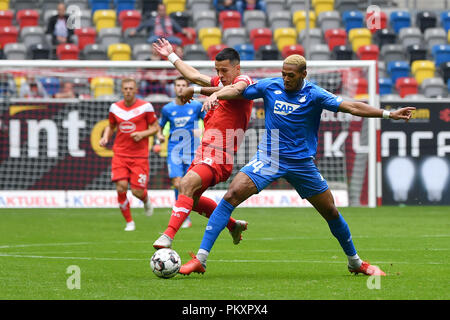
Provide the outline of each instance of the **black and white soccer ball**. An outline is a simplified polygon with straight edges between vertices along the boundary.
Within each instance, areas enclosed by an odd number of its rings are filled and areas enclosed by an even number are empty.
[[[153,255],[150,260],[150,266],[152,270],[155,275],[161,278],[170,278],[175,276],[178,272],[181,266],[181,259],[177,252],[171,249],[167,248],[163,248],[156,251]]]

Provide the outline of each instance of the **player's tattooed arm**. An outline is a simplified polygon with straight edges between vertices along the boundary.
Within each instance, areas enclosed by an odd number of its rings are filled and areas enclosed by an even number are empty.
[[[385,117],[396,120],[403,120],[407,121],[411,118],[412,112],[417,108],[413,107],[406,107],[402,108],[386,113],[386,110],[381,109],[373,107],[365,103],[356,101],[343,101],[340,105],[338,111],[351,114],[357,116],[364,117],[368,117],[381,118]]]
[[[242,99],[243,98],[242,94],[248,85],[245,81],[238,81],[237,83],[230,85],[226,86],[222,88],[216,92],[212,93],[205,101],[202,108],[202,111],[208,111],[220,100]]]

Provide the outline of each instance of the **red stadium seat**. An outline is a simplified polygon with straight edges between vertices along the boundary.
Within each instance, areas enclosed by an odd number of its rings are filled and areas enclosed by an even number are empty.
[[[72,44],[61,44],[57,46],[56,50],[56,54],[59,60],[78,60],[79,58],[79,49],[76,45]]]
[[[372,11],[367,13],[365,19],[367,28],[373,33],[379,30],[387,28],[387,16],[385,12],[381,11]]]
[[[210,59],[211,60],[215,60],[216,55],[222,50],[225,48],[229,47],[228,46],[224,44],[219,44],[217,45],[213,45],[208,48],[207,53]]]
[[[191,38],[188,38],[187,36],[180,32],[181,33],[176,33],[175,35],[182,40],[182,45],[183,47],[187,45],[194,44],[196,44],[197,38],[197,34],[195,29],[193,28],[187,27],[189,28],[185,28],[191,36]]]
[[[418,84],[415,78],[411,77],[402,77],[397,79],[395,85],[396,89],[401,97],[403,98],[407,95],[413,94],[417,94],[418,92]]]
[[[12,26],[13,24],[14,13],[10,10],[0,10],[0,26]]]
[[[141,21],[142,17],[140,11],[136,10],[124,10],[120,12],[119,17],[119,23],[122,27],[122,31],[124,31],[129,28],[134,28],[138,27]]]
[[[377,45],[373,44],[369,45],[367,45],[359,47],[357,51],[357,56],[358,56],[360,60],[378,60],[379,54],[379,49]]]
[[[355,94],[358,95],[368,94],[368,83],[366,79],[364,78],[352,78],[354,79],[350,79],[351,83],[351,85],[355,88],[356,88]]]
[[[226,11],[221,11],[219,14],[219,22],[222,29],[223,30],[227,29],[228,28],[240,28],[241,26],[241,15],[238,11],[234,11],[228,10]]]
[[[18,35],[19,33],[16,27],[12,26],[4,26],[0,27],[0,49],[2,49],[6,44],[11,43],[16,43],[17,41]]]
[[[329,47],[330,51],[332,51],[335,46],[342,45],[346,45],[347,39],[347,32],[343,29],[329,29],[325,31],[324,37]]]
[[[83,50],[86,45],[96,43],[96,30],[95,28],[83,27],[85,28],[75,29],[74,33],[78,38],[78,47],[80,51]]]
[[[295,45],[290,45],[284,46],[281,53],[283,58],[284,59],[290,55],[294,54],[298,54],[304,56],[304,49],[302,45],[298,44],[293,44]]]
[[[26,9],[22,10],[19,10],[16,15],[16,19],[21,29],[24,27],[31,26],[38,26],[39,24],[39,13],[35,10],[31,10]]]
[[[266,45],[271,45],[272,43],[272,33],[271,29],[267,28],[256,28],[250,31],[250,39],[254,47],[254,50],[257,51],[261,46]]]

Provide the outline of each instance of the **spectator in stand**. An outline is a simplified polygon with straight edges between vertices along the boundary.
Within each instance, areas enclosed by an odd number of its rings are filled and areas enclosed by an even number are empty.
[[[71,43],[74,32],[74,29],[68,28],[67,23],[69,16],[66,12],[66,8],[64,3],[59,3],[57,7],[58,14],[50,18],[48,22],[46,33],[52,35],[52,44],[56,46],[57,45],[67,43]]]
[[[171,43],[179,46],[182,45],[182,40],[174,34],[178,33],[182,33],[190,39],[192,36],[187,30],[186,28],[182,28],[175,20],[170,18],[166,13],[166,8],[164,4],[158,4],[157,17],[150,17],[149,19],[142,21],[140,25],[136,29],[131,31],[129,35],[132,36],[144,29],[147,29],[149,35],[148,42],[152,43],[156,41],[160,38],[165,38]]]
[[[236,3],[237,10],[239,11],[242,17],[243,17],[245,11],[248,10],[260,10],[266,12],[266,6],[264,0],[237,0]]]
[[[42,83],[35,78],[34,76],[30,76],[27,82],[22,83],[21,88],[20,86],[19,97],[22,98],[49,98],[49,96],[46,91]]]
[[[71,82],[64,82],[62,87],[60,91],[53,96],[56,98],[64,99],[71,98],[76,98],[76,96],[74,92],[73,85]]]
[[[215,6],[218,12],[231,10],[236,11],[237,9],[236,1],[234,0],[215,0],[214,2],[214,6]]]

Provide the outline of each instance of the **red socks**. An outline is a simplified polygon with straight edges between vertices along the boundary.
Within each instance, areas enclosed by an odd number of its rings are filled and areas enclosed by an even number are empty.
[[[181,194],[178,197],[178,199],[173,207],[171,217],[169,221],[168,227],[164,233],[172,239],[173,239],[175,235],[178,231],[184,221],[190,213],[192,209],[193,205],[193,199]]]
[[[133,221],[131,214],[129,201],[128,201],[126,192],[117,192],[118,196],[118,200],[120,211],[121,209],[122,214],[125,219],[127,223]]]
[[[206,217],[209,218],[214,210],[217,206],[217,204],[211,199],[204,196],[200,197],[196,207],[192,209],[197,212],[201,215]],[[227,227],[230,231],[233,229],[236,220],[234,218],[230,217]]]

